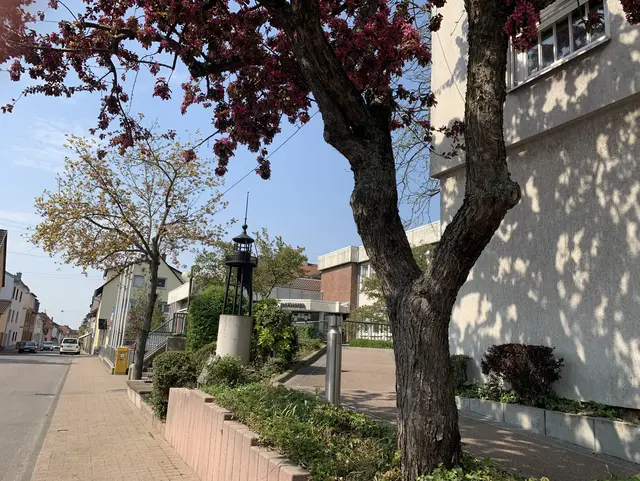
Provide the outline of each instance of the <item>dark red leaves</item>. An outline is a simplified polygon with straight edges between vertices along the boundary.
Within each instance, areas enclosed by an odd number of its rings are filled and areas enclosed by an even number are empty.
[[[167,100],[171,98],[171,91],[167,82],[164,77],[158,77],[155,84],[154,89],[153,96],[161,98],[163,100]]]

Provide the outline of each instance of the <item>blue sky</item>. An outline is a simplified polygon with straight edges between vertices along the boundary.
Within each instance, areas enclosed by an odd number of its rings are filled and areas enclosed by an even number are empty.
[[[13,113],[0,116],[0,144],[2,148],[0,159],[0,228],[9,229],[7,268],[10,272],[23,271],[23,279],[40,300],[42,308],[58,322],[77,327],[88,310],[93,290],[101,284],[102,274],[96,271],[88,272],[86,278],[79,270],[57,263],[38,248],[27,243],[23,236],[39,220],[34,212],[33,199],[45,189],[54,189],[56,172],[60,171],[67,153],[63,146],[66,134],[86,135],[95,124],[99,105],[99,96],[85,93],[70,99],[47,98],[42,96],[30,96],[20,99]],[[265,182],[253,173],[224,195],[230,206],[219,216],[220,222],[243,217],[246,192],[250,190],[249,225],[251,232],[265,226],[272,235],[281,235],[288,243],[305,247],[310,262],[317,262],[317,256],[348,245],[360,245],[349,204],[349,198],[353,185],[353,177],[346,160],[322,139],[322,117],[318,114],[271,157],[272,179]],[[143,112],[149,121],[157,121],[162,128],[175,128],[183,139],[193,138],[198,128],[205,137],[211,127],[209,112],[195,109],[182,116],[178,107],[181,101],[180,83],[187,77],[184,71],[177,70],[172,79],[173,99],[166,102],[151,97],[152,79],[142,73],[137,83],[131,112]],[[231,161],[224,188],[228,188],[255,166],[255,154],[240,150]],[[10,81],[6,72],[0,72],[0,104],[4,104],[19,95],[20,86]],[[272,151],[296,130],[287,123],[269,150]],[[439,218],[439,202],[437,198],[432,201],[428,217],[435,221]],[[179,260],[189,265],[194,257],[186,252]],[[204,144],[200,155],[208,155],[210,151]],[[230,232],[230,236],[241,229],[237,223]]]

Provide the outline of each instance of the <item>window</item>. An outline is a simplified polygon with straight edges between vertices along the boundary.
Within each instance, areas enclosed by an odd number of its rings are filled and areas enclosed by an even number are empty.
[[[137,302],[137,300],[135,299],[130,299],[129,302],[129,307],[132,308],[136,306]]]
[[[563,1],[557,2],[541,12],[542,20],[538,35],[538,42],[527,52],[518,52],[512,48],[509,57],[507,86],[513,88],[559,65],[570,58],[600,43],[609,36],[609,22],[608,13],[604,0],[581,0],[581,5],[576,8],[576,1]],[[600,24],[587,28],[587,18],[600,17]]]
[[[133,284],[133,286],[139,288],[144,286],[144,282],[145,280],[144,276],[140,275],[134,275]]]
[[[20,297],[19,302],[22,302],[22,296],[23,292],[21,290],[20,294]]]
[[[170,309],[170,308],[169,304],[165,302],[162,302],[160,303],[162,311],[164,314],[168,314]]]
[[[14,287],[12,297],[12,299],[16,299],[17,297],[17,289],[18,288]]]
[[[158,278],[157,287],[162,289],[166,288],[166,278]]]

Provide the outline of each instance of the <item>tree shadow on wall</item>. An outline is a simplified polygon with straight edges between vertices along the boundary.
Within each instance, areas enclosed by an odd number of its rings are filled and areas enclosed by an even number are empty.
[[[640,408],[640,209],[639,134],[640,114],[640,73],[640,28],[629,25],[618,10],[611,9],[611,40],[509,94],[505,109],[505,126],[511,175],[522,186],[523,200],[509,213],[476,264],[459,293],[450,329],[451,351],[474,357],[473,375],[480,375],[477,362],[492,343],[519,342],[556,346],[556,355],[565,359],[563,378],[555,387],[562,396]],[[465,174],[461,168],[442,182],[442,220],[449,221],[463,198]],[[460,55],[466,53],[466,47],[461,46]]]

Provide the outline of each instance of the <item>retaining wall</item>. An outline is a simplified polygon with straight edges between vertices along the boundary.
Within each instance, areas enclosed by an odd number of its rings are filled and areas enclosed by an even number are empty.
[[[168,411],[164,432],[164,437],[202,481],[306,481],[311,477],[307,471],[291,463],[278,453],[257,445],[258,435],[239,422],[234,421],[231,412],[213,403],[213,398],[201,391],[174,387],[170,391]]]
[[[517,427],[534,433],[548,436],[585,447],[594,452],[606,454],[635,463],[640,463],[640,425],[593,417],[570,414],[513,404],[502,403],[494,401],[456,397],[456,403],[459,410],[473,412],[503,423]]]

